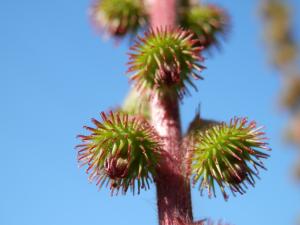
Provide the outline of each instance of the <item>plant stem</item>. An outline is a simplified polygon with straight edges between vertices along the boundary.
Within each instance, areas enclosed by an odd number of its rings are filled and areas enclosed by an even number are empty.
[[[164,141],[164,150],[169,154],[164,160],[161,167],[158,171],[156,182],[157,190],[157,198],[159,222],[160,225],[184,225],[189,224],[193,221],[189,180],[184,174],[184,170],[183,159],[184,153],[180,147],[181,134],[179,114],[178,99],[173,99],[160,97],[155,95],[151,103],[152,123]]]
[[[181,129],[178,98],[160,95],[154,93],[153,99],[151,101],[151,115],[152,123],[155,128],[164,141],[164,149],[169,156],[163,159],[162,167],[158,170],[158,174],[156,179],[158,212],[159,222],[160,225],[181,225],[192,224],[193,219],[189,179],[185,176],[184,163],[185,150],[180,148],[181,138]],[[158,27],[166,27],[171,28],[176,26],[177,4],[177,0],[148,0],[149,6],[150,21],[153,28]]]

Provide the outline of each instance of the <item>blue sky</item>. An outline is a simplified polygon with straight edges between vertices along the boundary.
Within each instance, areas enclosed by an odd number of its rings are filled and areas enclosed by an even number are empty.
[[[113,41],[104,41],[93,31],[88,20],[87,11],[90,1],[54,0],[49,1],[27,0],[0,0],[0,102],[1,106],[0,117],[1,162],[0,167],[0,225],[62,225],[66,224],[79,225],[85,224],[94,225],[155,225],[157,220],[155,188],[138,196],[126,196],[110,197],[108,190],[104,189],[98,192],[96,186],[88,183],[86,174],[77,168],[75,146],[79,141],[74,137],[83,131],[82,126],[90,123],[90,118],[97,117],[99,112],[121,104],[128,89],[128,80],[125,75],[127,56],[128,42],[124,41],[117,48]],[[185,99],[181,109],[183,126],[185,129],[194,115],[197,105],[201,103],[203,117],[227,121],[234,116],[247,116],[265,126],[273,149],[272,156],[266,163],[269,171],[261,173],[261,180],[243,196],[231,197],[228,202],[224,202],[219,192],[217,199],[210,200],[200,196],[197,190],[193,190],[194,213],[196,218],[211,217],[216,220],[220,219],[238,225],[293,225],[300,214],[300,187],[293,180],[291,173],[292,164],[295,160],[296,152],[284,142],[281,134],[287,120],[287,115],[279,110],[276,100],[280,86],[279,76],[266,62],[266,56],[260,33],[262,29],[256,9],[258,1],[227,1],[215,0],[231,13],[233,25],[227,41],[220,52],[214,50],[205,63],[208,69],[202,73],[206,80],[197,83],[200,92],[193,92],[191,97]],[[295,12],[300,9],[300,1],[293,0]]]

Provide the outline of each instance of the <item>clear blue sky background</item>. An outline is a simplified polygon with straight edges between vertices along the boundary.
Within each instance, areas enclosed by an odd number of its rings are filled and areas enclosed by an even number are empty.
[[[1,146],[0,183],[0,225],[7,225],[135,225],[155,225],[157,220],[155,188],[136,197],[128,196],[111,197],[105,188],[99,192],[94,184],[89,184],[83,170],[77,169],[75,146],[79,141],[74,137],[83,131],[82,126],[90,123],[90,118],[98,116],[98,112],[120,104],[129,87],[127,78],[124,74],[126,67],[128,43],[124,41],[119,47],[115,47],[113,41],[103,41],[91,28],[86,14],[90,1],[54,0],[49,1],[33,0],[0,0],[0,140]],[[266,64],[266,57],[260,34],[262,28],[256,10],[258,1],[229,1],[215,0],[231,12],[233,25],[231,33],[221,52],[214,51],[205,63],[208,68],[203,74],[206,79],[197,83],[200,91],[185,99],[182,108],[182,121],[185,129],[194,115],[195,109],[200,101],[202,106],[202,115],[208,118],[228,121],[232,116],[247,116],[265,126],[273,149],[272,156],[266,163],[269,171],[261,173],[262,180],[258,181],[255,189],[250,188],[246,195],[231,198],[225,203],[220,194],[218,199],[211,200],[200,196],[196,189],[192,192],[195,218],[211,217],[216,220],[221,219],[237,225],[293,225],[300,214],[300,187],[294,183],[291,173],[291,168],[296,156],[295,152],[283,142],[281,133],[288,116],[278,110],[276,100],[280,86],[279,76]],[[293,0],[295,12],[299,12],[300,4],[299,0]]]

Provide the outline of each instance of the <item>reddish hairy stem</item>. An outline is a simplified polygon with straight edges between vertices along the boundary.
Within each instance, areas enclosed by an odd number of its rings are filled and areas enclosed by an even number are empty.
[[[161,137],[163,137],[164,143],[164,150],[170,154],[163,160],[162,166],[159,170],[156,178],[158,211],[159,221],[159,225],[191,225],[193,220],[189,180],[185,175],[183,161],[184,154],[183,149],[180,149],[181,133],[178,100],[174,98],[162,97],[155,95],[151,102],[151,110],[152,122]]]
[[[159,169],[156,181],[157,191],[157,198],[159,222],[160,225],[183,225],[192,224],[193,219],[189,179],[185,176],[183,163],[184,161],[185,150],[180,148],[181,138],[181,129],[180,120],[178,98],[160,95],[154,93],[154,96],[151,102],[151,116],[153,125],[164,141],[164,150],[169,153],[169,157],[165,158],[161,169]],[[150,22],[152,27],[166,27],[173,28],[176,24],[176,18],[177,0],[148,0],[149,6]]]

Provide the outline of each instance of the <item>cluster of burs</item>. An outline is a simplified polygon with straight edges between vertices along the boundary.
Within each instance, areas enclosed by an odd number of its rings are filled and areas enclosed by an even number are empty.
[[[168,157],[168,152],[164,151],[163,140],[151,124],[149,100],[154,96],[165,96],[182,100],[185,95],[189,93],[189,87],[196,88],[194,81],[203,79],[201,72],[204,68],[201,53],[212,46],[217,46],[228,30],[230,21],[226,11],[214,5],[183,1],[178,7],[178,27],[174,28],[162,27],[152,29],[149,25],[149,17],[147,13],[147,3],[140,0],[104,0],[93,2],[90,13],[94,25],[105,34],[118,39],[128,35],[136,39],[129,53],[128,73],[134,85],[123,106],[109,112],[101,112],[101,120],[92,119],[93,127],[86,127],[87,134],[79,136],[83,142],[77,146],[79,165],[86,166],[90,181],[94,181],[100,188],[105,186],[111,189],[112,194],[132,192],[138,194],[142,190],[148,190],[155,179],[159,168],[163,167],[161,159]],[[235,195],[237,193],[244,194],[249,185],[254,186],[260,168],[265,169],[262,160],[268,157],[266,151],[270,150],[265,141],[265,133],[253,121],[249,121],[245,118],[232,118],[228,123],[202,119],[198,112],[181,140],[183,148],[188,149],[188,153],[184,160],[185,174],[200,191],[207,190],[208,196],[216,196],[216,187],[220,189],[225,199],[228,199],[228,189]]]

